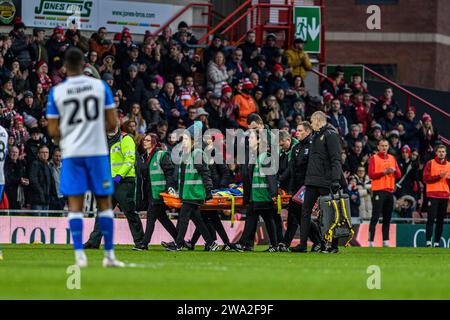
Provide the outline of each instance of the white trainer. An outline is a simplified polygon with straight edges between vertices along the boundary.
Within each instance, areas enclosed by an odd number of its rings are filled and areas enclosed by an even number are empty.
[[[86,268],[88,266],[88,262],[87,257],[84,252],[85,251],[78,251],[76,252],[75,253],[75,258],[76,262],[75,263],[78,267],[82,268]]]
[[[369,247],[374,247],[374,242],[373,241],[369,241]]]
[[[110,258],[106,257],[103,260],[103,264],[102,262],[103,267],[108,268],[108,267],[119,268],[123,268],[126,266],[125,263],[118,260],[114,258]]]

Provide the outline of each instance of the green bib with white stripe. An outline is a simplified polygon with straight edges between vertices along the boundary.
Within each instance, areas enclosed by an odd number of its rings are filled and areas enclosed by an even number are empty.
[[[206,198],[206,192],[204,184],[201,176],[195,168],[194,164],[194,160],[196,156],[200,157],[201,155],[203,161],[204,154],[202,150],[196,149],[189,155],[189,159],[186,165],[185,172],[183,190],[181,195],[181,199],[186,200],[191,200],[204,201]],[[179,184],[181,183],[181,165],[179,171]],[[181,190],[181,184],[178,189]]]
[[[156,200],[160,200],[162,198],[160,194],[166,190],[167,182],[163,171],[160,165],[160,162],[167,152],[162,150],[158,150],[160,151],[155,152],[149,164],[149,170],[151,189],[151,193],[152,199]]]
[[[262,167],[261,165],[268,155],[265,153],[258,156],[256,163],[253,170],[252,184],[251,197],[252,202],[271,202],[272,198],[270,194],[266,176],[261,172]]]

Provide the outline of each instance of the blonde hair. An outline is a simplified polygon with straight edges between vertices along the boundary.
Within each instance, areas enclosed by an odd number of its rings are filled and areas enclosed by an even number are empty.
[[[323,124],[327,123],[327,117],[325,113],[321,111],[317,111],[313,113],[311,117],[311,123],[314,120],[318,121],[319,123]]]

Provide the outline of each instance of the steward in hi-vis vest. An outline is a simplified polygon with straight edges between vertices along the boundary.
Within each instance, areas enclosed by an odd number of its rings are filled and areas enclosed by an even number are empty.
[[[148,184],[148,189],[146,188],[150,200],[147,212],[147,221],[143,244],[147,249],[154,230],[156,220],[158,220],[171,236],[175,239],[177,235],[176,228],[165,212],[167,208],[162,199],[160,193],[168,191],[169,188],[176,189],[176,183],[174,173],[175,169],[169,152],[163,149],[156,134],[151,133],[145,135],[143,142],[145,161],[141,173],[143,182]]]
[[[274,203],[278,195],[277,171],[274,167],[268,170],[274,160],[266,150],[259,151],[260,139],[265,133],[264,129],[252,130],[249,131],[248,144],[248,149],[247,164],[242,165],[242,169],[244,196],[244,204],[248,204],[247,216],[243,233],[238,243],[232,246],[237,251],[251,250],[253,246],[259,216],[261,215],[265,223],[270,240],[271,245],[267,251],[272,252],[277,252],[277,240],[274,219],[275,210]]]
[[[446,147],[443,145],[438,145],[435,150],[436,155],[435,159],[429,160],[424,167],[423,176],[423,181],[426,185],[426,195],[428,199],[428,213],[426,231],[427,248],[432,246],[432,241],[433,227],[436,219],[434,243],[434,247],[439,247],[443,229],[444,219],[447,213],[448,202],[450,198],[450,190],[449,186],[450,180],[450,163],[447,159]]]
[[[113,135],[108,135],[107,140],[110,151],[111,172],[114,183],[114,193],[112,199],[113,209],[117,204],[126,216],[135,245],[134,250],[143,250],[143,242],[144,233],[142,223],[136,211],[136,176],[135,172],[136,154],[136,147],[133,138],[124,132],[118,130]],[[84,246],[90,248],[99,248],[102,236],[98,218],[88,241]]]
[[[202,122],[196,121],[192,126],[188,128],[183,136],[182,145],[183,149],[182,162],[179,167],[178,176],[178,189],[179,195],[182,201],[182,206],[179,215],[177,226],[177,236],[176,241],[167,245],[166,248],[171,251],[179,251],[184,247],[186,247],[184,238],[188,228],[189,220],[192,220],[205,241],[207,251],[214,251],[218,249],[218,245],[213,240],[201,216],[199,208],[206,200],[212,199],[212,190],[213,186],[205,155],[201,149],[196,147],[194,139],[198,133],[202,139]]]
[[[383,240],[383,246],[389,246],[389,235],[390,223],[394,204],[393,195],[395,185],[395,181],[401,178],[401,172],[394,156],[388,154],[389,144],[387,140],[382,139],[378,143],[378,152],[369,159],[369,165],[368,174],[372,181],[373,201],[373,210],[369,228],[369,247],[374,245],[375,230],[380,216],[383,216],[383,224],[382,228]]]

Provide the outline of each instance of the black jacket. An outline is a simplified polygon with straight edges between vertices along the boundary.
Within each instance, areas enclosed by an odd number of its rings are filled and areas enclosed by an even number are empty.
[[[280,149],[278,177],[280,184],[280,188],[286,191],[290,190],[289,189],[290,177],[289,166],[290,158],[289,154],[292,154],[292,150],[293,150],[295,146],[293,141],[291,141],[291,145],[289,150],[287,152],[283,150]]]
[[[252,188],[253,172],[255,164],[249,161],[248,157],[246,157],[246,164],[241,166],[242,177],[243,183],[243,198],[244,204],[249,204],[250,202]],[[272,175],[266,175],[267,184],[268,184],[269,191],[272,197],[276,197],[278,194],[278,188],[277,175],[276,174]],[[254,208],[261,208],[274,207],[272,202],[267,203],[254,203]],[[263,164],[263,167],[269,167],[270,163],[266,165]],[[247,156],[249,153],[247,151]]]
[[[326,188],[330,188],[333,182],[340,182],[343,176],[341,164],[341,145],[339,136],[335,128],[328,124],[312,136],[312,141],[305,180],[305,185],[310,186]]]
[[[218,164],[214,163],[209,165],[209,169],[211,173],[211,176],[213,184],[213,188],[216,189],[223,188],[227,188],[230,183],[231,179],[231,174],[229,169],[227,165],[225,164]]]
[[[305,178],[307,169],[309,154],[311,146],[312,137],[309,136],[294,146],[291,152],[291,159],[289,163],[288,169],[284,175],[280,177],[280,180],[288,179],[288,186],[287,191],[291,194],[295,194],[305,183]]]
[[[39,160],[35,160],[32,164],[30,172],[30,189],[29,200],[32,205],[47,205],[50,203],[51,197],[56,195],[55,183],[52,174],[51,170],[49,165]]]

